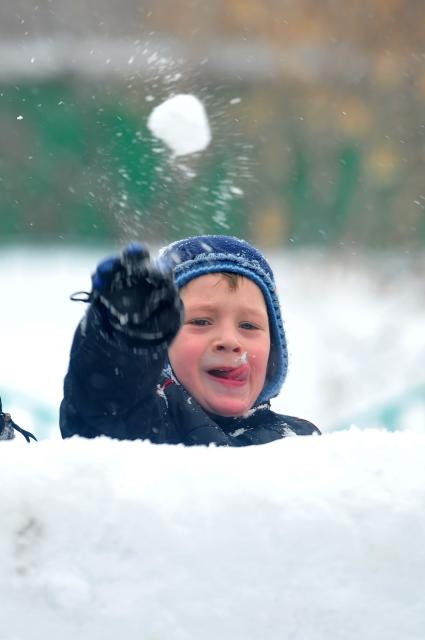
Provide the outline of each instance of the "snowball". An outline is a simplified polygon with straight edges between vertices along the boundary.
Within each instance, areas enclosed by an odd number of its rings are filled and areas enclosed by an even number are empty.
[[[206,148],[210,142],[211,136],[207,115],[204,106],[195,96],[188,94],[179,94],[162,103],[153,109],[148,119],[147,125],[152,134],[166,144],[172,151],[175,156],[179,156],[197,152]]]

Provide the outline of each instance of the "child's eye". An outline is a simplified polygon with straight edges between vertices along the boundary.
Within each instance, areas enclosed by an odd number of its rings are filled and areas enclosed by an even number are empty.
[[[242,329],[254,330],[258,329],[258,326],[250,322],[243,322],[239,324]]]
[[[207,326],[210,324],[211,324],[209,320],[204,318],[195,318],[193,319],[188,321],[188,324],[191,324],[197,326]]]

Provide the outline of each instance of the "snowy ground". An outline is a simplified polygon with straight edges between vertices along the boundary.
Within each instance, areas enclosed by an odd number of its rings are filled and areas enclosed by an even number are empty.
[[[291,355],[289,379],[274,407],[312,419],[325,431],[324,437],[290,438],[264,446],[241,449],[189,448],[114,441],[60,440],[56,422],[72,333],[85,307],[67,300],[69,293],[89,287],[89,275],[103,253],[59,249],[42,250],[2,249],[0,260],[0,289],[2,296],[0,389],[6,407],[22,425],[33,430],[44,441],[28,446],[22,438],[0,445],[0,640],[113,640],[117,638],[153,640],[423,640],[425,625],[423,594],[425,567],[425,453],[424,382],[425,331],[424,258],[371,257],[343,259],[306,252],[270,256],[278,278]],[[361,427],[384,426],[398,431],[353,428],[338,433],[325,433],[347,425],[356,418]]]
[[[290,352],[289,374],[281,396],[273,402],[276,409],[312,420],[324,431],[348,427],[352,423],[362,426],[373,427],[425,429],[425,256],[334,256],[308,251],[269,254],[278,281]],[[79,251],[57,247],[49,249],[2,249],[0,256],[0,280],[1,302],[0,342],[1,348],[0,393],[7,408],[18,421],[41,437],[57,434],[57,414],[73,331],[84,310],[84,304],[69,302],[69,293],[90,288],[90,274],[105,251]]]
[[[262,447],[240,449],[194,448],[101,440],[45,441],[33,447],[23,442],[4,442],[0,448],[0,549],[0,640],[113,640],[117,638],[157,640],[423,640],[425,625],[423,594],[425,570],[425,498],[424,433],[351,430],[319,437],[291,438]]]

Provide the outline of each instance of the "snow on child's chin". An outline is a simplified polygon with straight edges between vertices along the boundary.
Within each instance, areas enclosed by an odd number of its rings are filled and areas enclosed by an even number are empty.
[[[183,156],[204,150],[209,144],[211,140],[211,134],[206,112],[201,100],[190,94],[178,94],[168,99],[153,109],[148,119],[147,125],[152,134],[170,148],[174,156]]]

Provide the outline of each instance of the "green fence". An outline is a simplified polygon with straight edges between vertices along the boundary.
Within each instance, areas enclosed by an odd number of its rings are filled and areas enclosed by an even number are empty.
[[[346,95],[333,86],[312,88],[282,80],[281,85],[202,86],[186,88],[204,100],[211,121],[212,143],[206,151],[189,158],[172,161],[168,152],[151,135],[145,124],[152,106],[168,96],[163,86],[150,101],[151,88],[143,85],[82,80],[71,76],[46,82],[0,86],[0,241],[107,242],[142,237],[149,241],[166,241],[192,233],[232,233],[274,246],[312,244],[355,249],[357,245],[380,247],[423,247],[425,243],[425,195],[423,191],[423,140],[414,132],[421,130],[423,107],[418,95],[376,95],[373,87],[363,86],[346,89]],[[403,136],[392,133],[402,127]]]
[[[242,199],[232,188],[232,150],[223,145],[187,162],[171,161],[169,155],[145,128],[150,108],[141,95],[120,100],[118,87],[113,91],[68,80],[62,83],[10,86],[1,88],[0,115],[0,184],[2,195],[0,202],[0,232],[2,240],[29,240],[102,242],[121,236],[143,235],[150,240],[160,237],[168,238],[193,232],[221,232],[239,234],[243,232]]]

